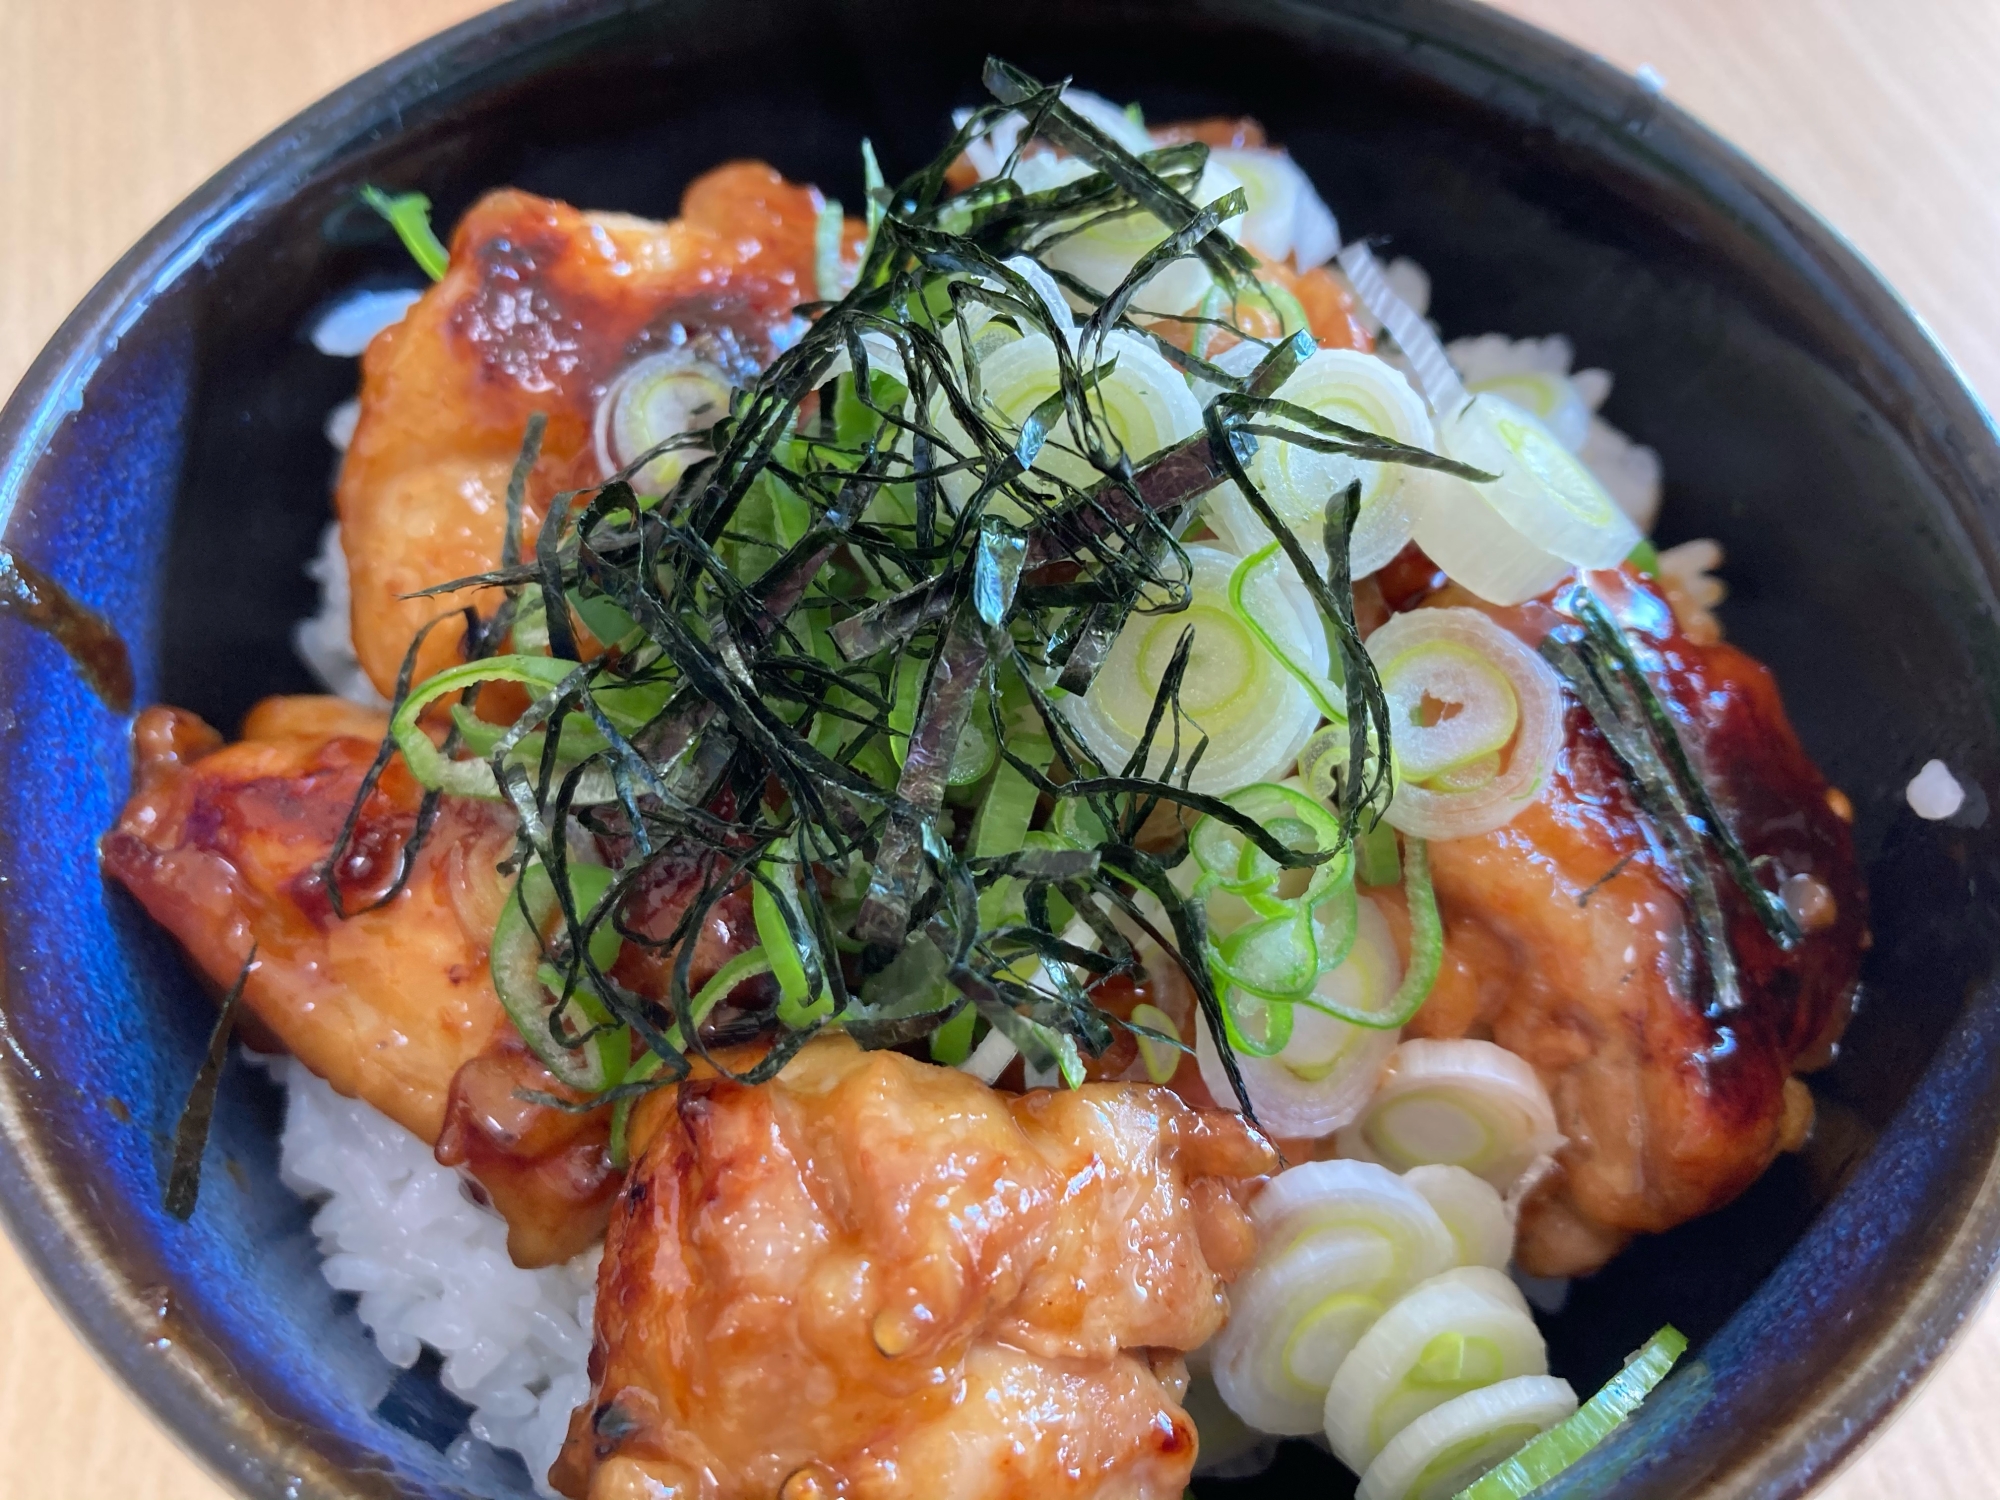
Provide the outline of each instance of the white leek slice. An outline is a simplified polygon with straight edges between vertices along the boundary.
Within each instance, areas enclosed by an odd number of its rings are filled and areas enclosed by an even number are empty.
[[[1470,391],[1495,393],[1537,416],[1566,447],[1575,452],[1583,447],[1593,411],[1610,389],[1608,377],[1601,371],[1585,371],[1572,378],[1573,346],[1564,335],[1512,340],[1501,334],[1453,340],[1446,350]],[[1586,399],[1586,389],[1596,400]]]
[[[1183,1052],[1177,1045],[1135,1033],[1135,1040],[1140,1060],[1150,1082],[1163,1085],[1171,1081],[1178,1069]],[[1130,1018],[1134,1026],[1143,1027],[1179,1042],[1179,1029],[1173,1017],[1151,1003],[1141,1003],[1133,1007]]]
[[[1310,997],[1293,1004],[1290,1036],[1274,1056],[1260,1057],[1238,1050],[1236,1062],[1258,1116],[1266,1128],[1281,1138],[1323,1138],[1355,1119],[1374,1095],[1380,1067],[1397,1046],[1395,1031],[1357,1025],[1313,1007]],[[1388,1006],[1401,979],[1401,963],[1387,924],[1371,897],[1357,900],[1355,936],[1343,962],[1316,979],[1311,994],[1356,1011],[1383,1010]],[[1198,1030],[1196,1052],[1204,1082],[1216,1099],[1229,1100],[1234,1095],[1212,1035],[1205,1026]]]
[[[1101,294],[1109,294],[1125,280],[1140,259],[1182,226],[1165,224],[1144,208],[1110,217],[1094,216],[1058,225],[1036,255],[1048,267],[1070,274]],[[1185,313],[1196,307],[1213,284],[1213,277],[1201,259],[1191,253],[1156,269],[1139,288],[1132,305],[1134,315]],[[1198,210],[1242,185],[1239,180],[1211,157],[1189,198]],[[1224,233],[1236,233],[1242,221],[1238,218],[1223,222]]]
[[[907,389],[908,379],[900,348],[889,335],[878,330],[867,330],[858,335],[868,365],[870,376],[887,375]],[[835,355],[822,378],[822,384],[839,376],[851,373],[854,367],[851,354],[844,346]]]
[[[1460,608],[1417,609],[1391,618],[1368,638],[1367,648],[1379,671],[1390,711],[1398,780],[1387,819],[1405,833],[1434,840],[1467,837],[1498,829],[1541,796],[1563,743],[1564,713],[1560,680],[1537,654],[1478,609]]]
[[[1076,328],[1075,317],[1059,286],[1040,263],[1025,255],[1015,255],[1004,259],[1003,264],[1023,278],[1047,310],[1051,321],[1066,338],[1073,338]],[[963,313],[967,334],[978,335],[1001,312],[1000,308],[974,297],[965,301]],[[980,284],[998,291],[997,280],[982,278]]]
[[[1451,1500],[1499,1463],[1505,1462],[1537,1436],[1571,1417],[1577,1407],[1576,1395],[1566,1381],[1544,1375],[1526,1375],[1463,1394],[1419,1416],[1392,1439],[1363,1474],[1355,1500]]]
[[[1135,111],[1122,107],[1105,96],[1070,86],[1063,89],[1062,102],[1132,154],[1141,155],[1153,149],[1153,142],[1142,120],[1135,115]]]
[[[1535,416],[1558,442],[1573,453],[1580,450],[1589,431],[1590,413],[1567,377],[1545,373],[1518,372],[1467,385],[1474,394],[1491,394]]]
[[[1482,499],[1510,526],[1538,548],[1581,568],[1612,568],[1622,561],[1641,540],[1637,529],[1596,478],[1537,417],[1499,396],[1481,393],[1441,424],[1440,439],[1448,456],[1500,477],[1475,486]]]
[[[1100,430],[1138,466],[1154,454],[1195,433],[1201,426],[1201,413],[1183,376],[1147,341],[1128,332],[1113,332],[1104,339],[1098,364],[1082,370],[1086,382],[1096,376],[1088,397]],[[986,415],[1011,445],[1034,410],[1060,389],[1060,367],[1055,346],[1047,336],[1036,332],[979,354],[979,384]],[[1031,468],[1086,489],[1104,477],[1085,457],[1081,441],[1066,415],[1050,432]],[[941,391],[931,407],[931,420],[962,453],[974,451]],[[948,495],[960,503],[977,490],[979,480],[969,473],[955,473],[942,481]],[[996,502],[993,509],[1017,521],[1026,520],[1010,502]]]
[[[1519,1292],[1505,1274],[1477,1265],[1450,1270],[1423,1283],[1395,1303],[1362,1337],[1333,1377],[1325,1401],[1326,1434],[1336,1454],[1358,1472],[1365,1470],[1387,1443],[1420,1415],[1464,1393],[1520,1376],[1547,1374],[1546,1346]]]
[[[1339,249],[1338,227],[1333,215],[1303,170],[1281,149],[1213,147],[1209,157],[1243,185],[1250,208],[1235,230],[1241,242],[1268,260],[1281,262],[1291,258],[1300,271],[1324,265]]]
[[[1152,149],[1152,141],[1142,122],[1104,96],[1072,87],[1063,90],[1063,103],[1098,127],[1130,153],[1138,156]],[[1018,144],[1027,121],[1020,112],[1010,112],[994,122],[987,132],[968,143],[965,156],[983,181],[997,176]],[[962,108],[953,111],[954,127],[962,128],[971,117],[971,110]]]
[[[1282,521],[1294,532],[1322,572],[1326,566],[1324,536],[1327,501],[1357,479],[1362,485],[1361,508],[1349,549],[1352,573],[1357,578],[1374,572],[1394,557],[1410,538],[1416,512],[1405,481],[1413,471],[1401,466],[1326,454],[1276,437],[1262,436],[1247,468],[1250,477]],[[1279,399],[1307,408],[1320,416],[1419,448],[1433,449],[1436,436],[1423,400],[1400,372],[1375,356],[1348,350],[1319,350],[1302,364],[1276,393]],[[1218,488],[1205,505],[1210,524],[1233,548],[1247,555],[1268,544],[1273,537],[1234,484]]]
[[[1429,1203],[1401,1177],[1378,1164],[1353,1160],[1329,1160],[1303,1163],[1280,1172],[1268,1182],[1251,1204],[1251,1216],[1266,1256],[1311,1237],[1365,1231],[1387,1239],[1405,1287],[1443,1272],[1453,1264],[1454,1249],[1450,1234]]]
[[[1397,1283],[1395,1262],[1388,1242],[1377,1234],[1359,1233],[1308,1239],[1261,1261],[1232,1289],[1230,1320],[1214,1345],[1214,1380],[1226,1404],[1252,1428],[1279,1435],[1311,1435],[1322,1428],[1326,1393],[1338,1368],[1393,1298]]]
[[[1657,450],[1634,441],[1600,417],[1593,417],[1577,457],[1595,474],[1613,498],[1642,532],[1650,532],[1659,510],[1662,481],[1662,464]]]
[[[1392,1173],[1372,1164],[1329,1160],[1290,1168],[1271,1180],[1251,1206],[1261,1248],[1259,1262],[1233,1290],[1231,1319],[1211,1346],[1216,1386],[1230,1407],[1254,1427],[1277,1433],[1313,1433],[1323,1424],[1324,1396],[1336,1370],[1373,1320],[1404,1290],[1450,1265],[1451,1237],[1424,1199]]]
[[[1443,572],[1481,598],[1498,605],[1516,605],[1548,591],[1574,570],[1568,562],[1539,546],[1507,522],[1486,500],[1478,487],[1464,479],[1434,471],[1415,471],[1407,477],[1414,511],[1413,539]]]
[[[1403,1173],[1404,1180],[1427,1199],[1452,1235],[1461,1265],[1483,1265],[1497,1270],[1505,1268],[1512,1257],[1515,1231],[1504,1201],[1492,1185],[1459,1166],[1424,1163]]]
[[[1531,1066],[1522,1058],[1491,1042],[1468,1039],[1446,1040],[1410,1039],[1396,1047],[1364,1112],[1341,1134],[1342,1151],[1401,1170],[1425,1164],[1457,1165],[1479,1176],[1504,1195],[1537,1160],[1563,1144],[1548,1094]]]
[[[1240,559],[1217,548],[1196,544],[1184,548],[1192,573],[1192,600],[1185,612],[1131,614],[1086,697],[1063,703],[1089,747],[1107,766],[1121,767],[1137,746],[1183,629],[1194,627],[1194,644],[1179,696],[1183,712],[1211,741],[1190,783],[1195,791],[1223,793],[1286,773],[1320,719],[1312,699],[1229,606],[1229,581]],[[1289,654],[1323,677],[1330,666],[1324,631],[1300,609],[1271,569],[1250,580],[1244,598],[1266,633],[1285,643]],[[1152,775],[1165,766],[1171,740],[1170,725],[1156,735],[1147,767]],[[1183,764],[1194,743],[1183,725],[1181,752]]]
[[[617,375],[600,400],[595,413],[594,437],[601,473],[613,474],[665,440],[704,432],[728,413],[730,385],[719,369],[680,350],[668,350],[640,359]],[[692,445],[663,452],[632,477],[635,490],[643,494],[665,494],[689,464],[708,454],[706,446]]]

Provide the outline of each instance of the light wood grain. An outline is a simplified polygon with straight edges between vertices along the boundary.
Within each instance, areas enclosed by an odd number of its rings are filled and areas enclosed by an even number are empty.
[[[1990,80],[2000,75],[2000,5],[1984,0],[1511,0],[1505,7],[1632,68],[1649,63],[1666,78],[1667,92],[1773,170],[1853,240],[1906,296],[1989,399],[2000,397],[2000,305],[1990,271],[2000,253],[2000,197],[1991,178],[2000,157],[2000,116]],[[124,248],[215,168],[309,101],[377,60],[481,8],[473,0],[0,0],[0,165],[14,210],[0,221],[0,389],[9,388],[73,303]],[[220,1500],[222,1493],[92,1361],[34,1287],[11,1249],[0,1242],[0,1500]],[[1984,1500],[2000,1491],[2000,1311],[1988,1310],[1930,1385],[1870,1451],[1824,1491],[1825,1500]]]

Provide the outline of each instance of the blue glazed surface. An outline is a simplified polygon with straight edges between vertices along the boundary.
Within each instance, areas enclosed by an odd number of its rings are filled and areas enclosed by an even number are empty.
[[[1822,227],[1723,147],[1615,74],[1485,12],[1452,3],[1025,3],[975,24],[945,8],[850,3],[601,3],[506,7],[338,95],[234,165],[111,274],[0,417],[3,540],[121,625],[137,666],[140,699],[181,702],[230,731],[256,696],[306,686],[287,639],[314,601],[300,571],[323,523],[332,461],[318,426],[355,377],[303,341],[313,311],[347,286],[408,275],[398,250],[350,201],[362,179],[428,190],[447,220],[495,182],[664,217],[696,170],[750,153],[857,202],[853,143],[866,132],[893,164],[925,156],[988,46],[1145,103],[1153,118],[1234,110],[1262,114],[1320,181],[1350,232],[1384,232],[1434,272],[1437,317],[1452,331],[1571,332],[1581,360],[1619,373],[1611,418],[1666,455],[1666,540],[1717,534],[1731,549],[1731,634],[1775,666],[1806,741],[1858,806],[1878,939],[1846,1055],[1819,1080],[1821,1138],[1720,1215],[1638,1246],[1547,1325],[1557,1369],[1590,1386],[1661,1321],[1679,1321],[1698,1350],[1648,1411],[1550,1494],[1795,1495],[1839,1460],[1929,1363],[1987,1277],[1999,1238],[1989,1182],[2000,1125],[1995,830],[1981,821],[1920,825],[1900,803],[1901,785],[1932,754],[2000,796],[2000,636],[1993,628],[1995,441],[1983,416],[1905,313]],[[184,1226],[162,1216],[157,1192],[171,1130],[214,1012],[170,943],[98,877],[95,847],[127,791],[127,723],[98,704],[52,642],[0,617],[0,1206],[45,1280],[106,1357],[209,1462],[254,1496],[522,1495],[519,1465],[446,1458],[465,1416],[426,1372],[392,1372],[319,1274],[305,1210],[276,1178],[277,1092],[240,1059],[225,1077],[200,1211]],[[1346,1493],[1325,1459],[1294,1446],[1270,1475],[1203,1494]],[[1258,55],[1255,94],[1219,89],[1201,58]]]

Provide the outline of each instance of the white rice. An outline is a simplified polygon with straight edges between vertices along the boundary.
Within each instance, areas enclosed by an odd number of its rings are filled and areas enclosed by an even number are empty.
[[[305,573],[319,585],[320,606],[317,613],[294,626],[293,641],[296,653],[329,692],[365,707],[385,709],[388,705],[360,665],[352,641],[348,572],[338,521],[330,521],[323,532],[318,555],[306,564]]]
[[[587,1369],[599,1248],[561,1266],[526,1272],[507,1253],[505,1220],[473,1199],[458,1171],[437,1164],[428,1146],[369,1105],[342,1097],[298,1062],[281,1056],[266,1063],[289,1097],[279,1156],[282,1179],[303,1198],[321,1204],[313,1219],[328,1283],[359,1298],[357,1313],[387,1361],[407,1370],[428,1346],[442,1356],[441,1384],[475,1410],[450,1457],[470,1474],[484,1470],[475,1443],[520,1454],[539,1492],[553,1496],[545,1478],[561,1447],[573,1409],[590,1398]],[[328,523],[307,574],[319,585],[320,609],[294,629],[295,650],[328,690],[367,707],[387,706],[358,663],[352,642],[347,568],[337,521]],[[328,421],[329,442],[344,450],[358,406],[348,401]]]
[[[1906,798],[1913,811],[1926,820],[1939,821],[1951,818],[1961,810],[1967,800],[1965,790],[1941,759],[1928,760],[1906,788]]]
[[[312,1220],[329,1284],[359,1297],[358,1314],[388,1362],[408,1369],[428,1345],[443,1357],[442,1385],[476,1409],[468,1424],[473,1438],[519,1454],[542,1493],[574,1408],[589,1399],[588,1359],[598,1248],[560,1266],[528,1272],[515,1266],[506,1252],[506,1223],[495,1211],[472,1201],[458,1172],[439,1165],[422,1142],[370,1106],[340,1096],[295,1060],[272,1059],[271,1071],[288,1089],[288,1106],[280,1159],[282,1180],[303,1198],[322,1203]],[[462,1442],[454,1458],[471,1470],[475,1459]]]

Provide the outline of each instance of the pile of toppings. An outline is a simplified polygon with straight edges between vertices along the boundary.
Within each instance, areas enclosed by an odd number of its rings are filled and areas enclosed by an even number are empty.
[[[1344,280],[1396,347],[1392,359],[1315,342],[1298,294],[1340,246],[1332,216],[1284,152],[1153,140],[1133,114],[991,61],[989,92],[934,161],[890,185],[866,145],[867,233],[856,256],[835,203],[821,228],[820,291],[795,342],[745,386],[685,353],[642,360],[606,392],[596,434],[608,481],[555,499],[529,555],[521,511],[542,428],[530,422],[508,496],[507,546],[496,570],[429,590],[504,589],[501,609],[467,631],[467,662],[415,684],[413,642],[377,771],[398,751],[429,794],[503,799],[519,820],[514,891],[492,946],[494,983],[527,1043],[576,1101],[617,1103],[686,1075],[691,1054],[761,1081],[823,1028],[996,1072],[1018,1052],[1032,1077],[1075,1083],[1123,1029],[1158,1078],[1195,1051],[1212,1088],[1286,1135],[1320,1135],[1353,1117],[1387,1048],[1434,982],[1441,942],[1422,840],[1489,831],[1536,799],[1562,740],[1563,678],[1624,732],[1612,737],[1704,908],[1713,852],[1783,922],[1712,814],[1615,621],[1577,584],[1541,657],[1469,607],[1398,617],[1362,644],[1352,585],[1417,539],[1455,580],[1492,604],[1516,603],[1642,547],[1636,526],[1571,450],[1592,422],[1561,367],[1492,374],[1474,390],[1360,243],[1339,252]],[[748,889],[758,945],[695,983],[692,941],[717,903]],[[699,889],[671,933],[636,931],[627,898],[699,850]],[[1173,967],[1198,1003],[1193,1036],[1157,1007],[1100,1005],[1108,980]],[[1406,963],[1356,879],[1404,882],[1412,931]],[[665,994],[638,994],[612,976],[628,943],[671,955]],[[394,199],[397,226],[434,260],[421,205]],[[1720,989],[1733,983],[1718,918],[1703,952]],[[528,705],[494,723],[481,697]]]

